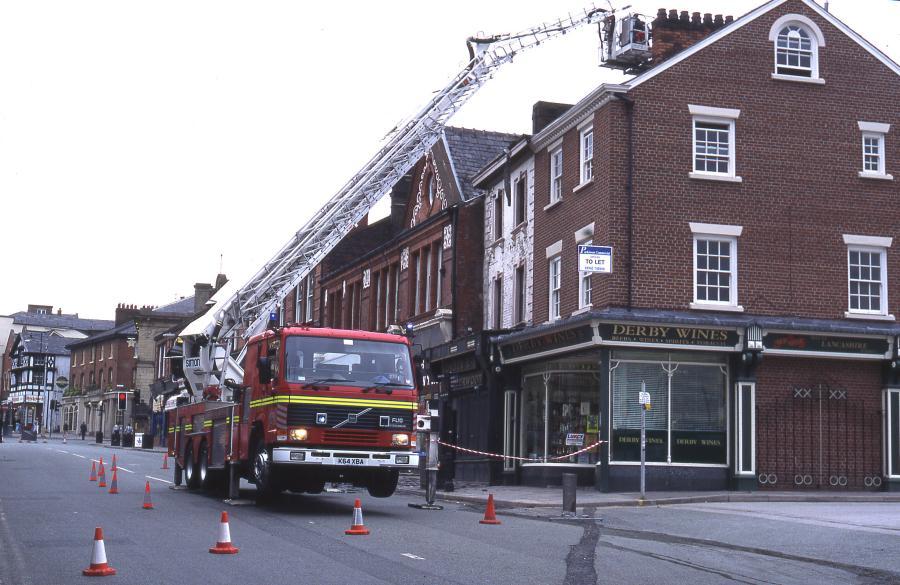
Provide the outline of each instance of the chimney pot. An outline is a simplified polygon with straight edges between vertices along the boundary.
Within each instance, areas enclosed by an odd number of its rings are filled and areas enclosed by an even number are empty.
[[[703,21],[704,25],[710,27],[713,25],[713,21],[712,14],[710,13],[705,13],[703,17]]]
[[[678,20],[678,11],[674,9],[670,9],[668,15],[668,20],[669,20],[673,22],[677,22]]]
[[[688,24],[690,20],[688,11],[681,11],[680,16],[680,22],[683,24]]]
[[[725,24],[729,24],[729,23],[733,22],[733,16],[729,15],[728,15],[724,17],[724,20]]]
[[[61,308],[58,308],[57,315],[61,315],[62,313]]]
[[[714,21],[716,26],[720,27],[724,25],[723,16],[720,14],[716,14],[715,17]]]
[[[700,12],[693,12],[691,15],[691,24],[694,26],[699,26],[701,23],[701,16]]]
[[[664,8],[659,8],[657,14],[656,18],[660,20],[665,20],[666,18],[666,9]]]

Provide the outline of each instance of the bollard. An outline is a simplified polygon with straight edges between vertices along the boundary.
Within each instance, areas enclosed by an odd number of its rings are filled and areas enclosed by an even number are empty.
[[[577,479],[577,475],[573,473],[563,473],[562,476],[563,500],[563,515],[575,515],[576,511],[576,501]]]

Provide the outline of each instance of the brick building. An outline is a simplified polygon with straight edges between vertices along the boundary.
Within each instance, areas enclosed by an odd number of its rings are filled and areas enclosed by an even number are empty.
[[[649,489],[799,488],[856,490],[900,487],[900,389],[896,375],[899,326],[896,321],[900,257],[891,246],[900,223],[897,132],[900,66],[815,3],[807,0],[773,0],[735,20],[661,11],[651,26],[651,57],[622,85],[603,84],[534,135],[534,226],[533,327],[496,338],[502,365],[502,385],[518,403],[503,419],[503,450],[534,461],[508,466],[506,480],[546,484],[568,470],[602,489],[631,490],[638,486],[640,390],[649,392],[652,406],[646,417]],[[612,248],[610,273],[579,273],[579,246],[588,242]],[[600,440],[609,442],[596,450],[570,455]]]
[[[135,392],[135,381],[137,365],[135,350],[137,335],[134,319],[140,310],[137,306],[120,304],[115,310],[115,327],[67,345],[71,354],[70,385],[63,399],[63,419],[70,429],[77,430],[84,421],[90,434],[103,431],[104,437],[109,437],[114,426],[134,425],[137,432],[142,432],[146,417],[139,423],[135,419],[135,404],[140,402],[140,394]],[[120,401],[119,394],[125,394],[126,401]]]

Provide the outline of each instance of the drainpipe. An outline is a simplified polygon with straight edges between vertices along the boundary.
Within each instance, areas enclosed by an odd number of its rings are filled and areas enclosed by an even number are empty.
[[[626,187],[627,209],[627,308],[630,312],[633,304],[633,211],[634,204],[633,185],[634,158],[633,153],[633,114],[634,100],[624,95],[615,93],[615,97],[624,102],[626,108],[627,130],[627,166]]]
[[[458,230],[458,218],[459,206],[454,206],[450,208],[451,214],[452,245],[453,259],[451,273],[451,284],[452,294],[451,309],[452,313],[451,320],[453,338],[457,337],[458,315],[458,308],[457,299],[459,292],[457,288],[458,244],[457,236]]]

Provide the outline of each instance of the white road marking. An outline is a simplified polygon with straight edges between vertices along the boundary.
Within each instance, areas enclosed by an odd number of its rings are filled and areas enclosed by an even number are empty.
[[[60,453],[69,454],[69,452],[64,450],[60,450],[56,449],[56,451]]]
[[[79,458],[86,459],[88,459],[84,456],[79,454],[71,453],[75,456]]]
[[[408,558],[416,560],[426,560],[422,557],[409,553],[402,553],[402,556],[408,557]]]
[[[119,470],[134,474],[134,472],[121,466],[117,466],[116,469]]]
[[[146,478],[151,479],[169,484],[172,484],[173,482],[164,479],[158,478],[153,476],[145,475]]]

